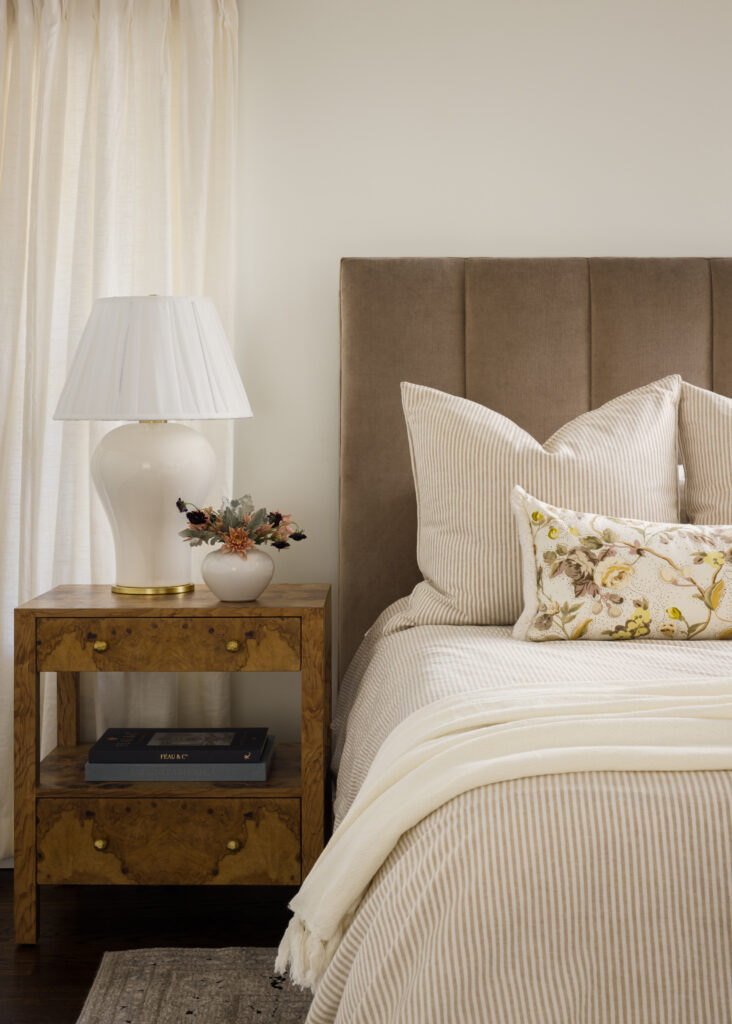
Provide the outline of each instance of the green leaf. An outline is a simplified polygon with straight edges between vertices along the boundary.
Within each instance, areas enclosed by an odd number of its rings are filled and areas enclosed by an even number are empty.
[[[263,525],[267,520],[267,512],[266,508],[261,508],[254,513],[248,527],[250,534]]]
[[[604,546],[602,541],[598,536],[590,535],[585,537],[581,538],[583,544],[587,547],[591,549],[596,550]]]
[[[698,622],[688,626],[687,634],[687,638],[691,637],[699,630],[705,627],[706,623],[704,622]]]
[[[179,536],[189,540],[190,545],[197,547],[204,543],[215,543],[222,540],[216,532],[207,530],[204,531],[198,530],[187,529],[179,532]]]
[[[241,521],[234,510],[228,507],[224,511],[222,517],[222,525],[225,531],[240,525]]]

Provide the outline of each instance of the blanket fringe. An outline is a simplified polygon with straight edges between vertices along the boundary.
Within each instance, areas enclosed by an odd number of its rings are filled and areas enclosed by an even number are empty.
[[[288,970],[293,982],[301,987],[310,989],[314,992],[334,954],[343,934],[343,928],[337,929],[336,933],[327,940],[322,940],[309,931],[303,920],[296,913],[291,920],[281,941],[275,963],[275,970],[283,975]]]

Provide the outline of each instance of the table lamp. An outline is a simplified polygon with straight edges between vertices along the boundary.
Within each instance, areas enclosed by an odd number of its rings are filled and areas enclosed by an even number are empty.
[[[112,430],[101,439],[91,459],[92,477],[112,527],[116,558],[115,593],[138,595],[182,593],[193,590],[190,548],[179,538],[180,516],[175,504],[179,496],[202,506],[214,479],[216,463],[213,448],[201,434],[176,420],[245,418],[253,415],[228,341],[213,301],[204,297],[152,296],[97,299],[80,341],[54,415],[55,420],[136,420]]]

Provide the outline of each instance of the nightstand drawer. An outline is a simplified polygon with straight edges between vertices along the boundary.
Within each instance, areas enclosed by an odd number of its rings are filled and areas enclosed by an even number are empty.
[[[301,619],[297,617],[242,617],[225,618],[148,618],[38,618],[36,632],[36,663],[39,671],[140,671],[143,664],[146,671],[299,671],[301,663]]]
[[[263,884],[298,885],[301,879],[300,858],[300,801],[296,799],[97,799],[42,799],[37,800],[37,881],[41,884]]]

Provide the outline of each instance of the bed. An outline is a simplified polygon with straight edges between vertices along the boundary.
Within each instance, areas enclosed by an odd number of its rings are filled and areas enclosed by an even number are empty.
[[[712,642],[528,644],[512,639],[510,626],[424,625],[392,632],[388,627],[417,581],[415,499],[398,383],[406,380],[470,398],[508,416],[541,441],[569,419],[650,380],[677,373],[693,384],[732,396],[732,261],[717,259],[352,259],[342,263],[340,661],[346,667],[334,720],[335,820],[341,824],[362,792],[371,766],[411,715],[472,693],[509,695],[519,686],[555,689],[578,681],[601,688],[628,677],[646,687],[689,680],[729,697],[732,646]],[[721,1024],[732,1020],[732,772],[701,767],[695,771],[622,770],[574,771],[500,781],[459,792],[405,830],[356,903],[318,981],[308,1024],[468,1022]]]

